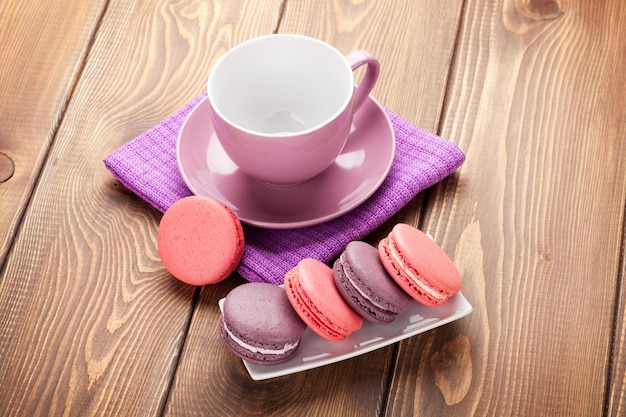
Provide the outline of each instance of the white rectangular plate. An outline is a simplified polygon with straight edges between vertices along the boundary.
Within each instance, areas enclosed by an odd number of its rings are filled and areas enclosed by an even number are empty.
[[[252,379],[257,380],[269,379],[315,368],[334,363],[367,353],[462,318],[472,312],[473,308],[460,292],[447,301],[444,305],[435,308],[425,306],[417,302],[413,302],[410,307],[390,324],[380,325],[365,321],[361,329],[348,336],[343,342],[331,342],[317,335],[308,327],[302,338],[301,344],[296,354],[286,362],[272,365],[259,365],[242,360]],[[222,311],[223,305],[223,298],[218,303]]]

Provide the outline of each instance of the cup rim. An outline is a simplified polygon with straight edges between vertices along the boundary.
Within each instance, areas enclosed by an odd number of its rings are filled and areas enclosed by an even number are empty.
[[[328,43],[313,37],[297,34],[281,33],[283,34],[272,34],[264,35],[248,39],[236,45],[224,53],[216,62],[210,72],[207,82],[207,98],[211,109],[218,115],[220,119],[239,131],[259,137],[272,138],[284,138],[311,134],[311,133],[319,130],[328,125],[338,118],[346,109],[353,100],[355,83],[353,76],[351,79],[351,92],[334,114],[322,122],[318,124],[298,132],[287,132],[269,133],[261,132],[247,128],[235,123],[223,114],[217,107],[210,88],[213,80],[216,68],[227,58],[238,50],[251,44],[262,41],[268,38],[298,38],[324,46],[341,58],[344,63],[347,70],[352,73],[352,69],[344,54],[343,54],[336,48]]]

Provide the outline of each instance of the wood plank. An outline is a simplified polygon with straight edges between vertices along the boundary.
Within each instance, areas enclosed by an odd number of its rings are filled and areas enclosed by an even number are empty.
[[[426,350],[412,342],[401,344],[397,374],[390,393],[389,415],[459,416],[492,415],[600,416],[604,413],[609,374],[607,370],[620,270],[620,253],[626,192],[626,99],[626,57],[626,9],[622,2],[524,1],[467,1],[444,117],[442,134],[455,140],[468,155],[456,183],[438,189],[424,223],[457,263],[465,280],[463,291],[476,309],[471,316],[433,333]],[[616,402],[612,415],[619,415],[624,389],[623,377],[618,377],[611,395]],[[622,347],[613,363],[623,376],[624,351]],[[452,349],[446,344],[464,335],[470,343]],[[437,371],[448,381],[441,390],[436,384]]]
[[[149,1],[140,2],[110,1],[86,66],[65,115],[29,207],[28,213],[0,278],[0,415],[148,416],[161,415],[192,312],[196,290],[173,279],[161,266],[156,247],[156,233],[160,214],[122,188],[101,163],[105,155],[153,125],[201,92],[211,64],[222,51],[248,36],[271,31],[276,23],[277,1],[249,2],[211,1],[181,2]],[[86,3],[68,1],[62,22],[75,20],[70,4]],[[52,62],[60,56],[52,53],[44,62]],[[51,104],[50,98],[39,108],[40,113]]]
[[[616,313],[616,324],[614,332],[615,336],[611,354],[611,368],[609,378],[609,383],[606,408],[607,410],[606,416],[616,417],[626,415],[626,279],[626,262],[624,262],[624,248],[626,248],[626,228],[625,230],[622,242],[622,266],[617,298],[618,302]]]
[[[0,142],[0,270],[10,248],[49,147],[54,137],[88,49],[91,38],[100,18],[105,1],[79,2],[68,0],[55,0],[47,2],[10,0],[0,3],[0,63]]]
[[[355,415],[375,415],[383,411],[395,350],[390,347],[340,363],[301,373],[259,382],[252,381],[241,364],[221,343],[217,331],[219,313],[217,302],[237,282],[203,288],[194,316],[165,415],[289,415],[300,416]],[[287,0],[279,32],[304,34],[325,40],[345,53],[358,48],[368,49],[383,62],[383,72],[374,94],[380,101],[414,123],[434,131],[441,110],[461,7],[460,1],[443,5],[436,1],[422,2],[365,1],[339,2],[332,1],[300,2]],[[413,205],[406,212],[406,216],[415,216]]]

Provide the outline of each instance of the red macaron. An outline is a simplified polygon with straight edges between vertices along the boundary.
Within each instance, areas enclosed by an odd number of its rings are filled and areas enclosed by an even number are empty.
[[[216,283],[225,279],[235,270],[242,256],[244,247],[244,238],[242,226],[236,215],[225,205],[215,200],[206,197],[196,196],[190,196],[182,199],[174,203],[162,217],[159,227],[157,239],[159,255],[164,266],[173,276],[186,283],[194,285],[202,285]]]
[[[418,229],[404,223],[400,223],[395,226],[387,237],[380,241],[378,248],[380,257],[384,267],[398,284],[410,295],[416,300],[428,306],[439,306],[461,290],[461,277],[453,262],[437,243]]]
[[[333,270],[325,264],[315,259],[306,258],[301,261],[285,275],[285,290],[288,298],[296,312],[307,325],[317,334],[330,341],[342,341],[350,334],[360,329],[364,320],[347,304],[335,286]]]

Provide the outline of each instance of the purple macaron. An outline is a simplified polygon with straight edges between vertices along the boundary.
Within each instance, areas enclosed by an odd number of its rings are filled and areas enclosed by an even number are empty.
[[[376,248],[362,241],[353,241],[348,244],[341,255],[334,264],[335,283],[340,293],[352,308],[365,319],[371,322],[379,324],[387,324],[393,321],[397,315],[405,311],[413,300],[389,275],[382,264]]]
[[[305,324],[293,309],[283,288],[267,283],[246,283],[231,290],[224,300],[223,315],[219,323],[219,332],[224,343],[233,353],[241,358],[254,363],[263,364],[272,364],[284,362],[295,354],[299,347],[301,338],[306,328]]]

